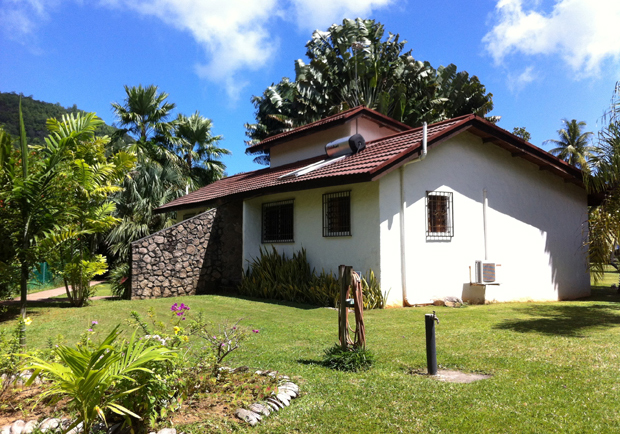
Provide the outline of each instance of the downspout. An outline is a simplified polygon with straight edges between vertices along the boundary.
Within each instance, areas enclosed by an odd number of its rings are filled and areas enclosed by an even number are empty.
[[[408,300],[407,296],[406,279],[406,253],[405,230],[405,218],[406,200],[404,186],[404,167],[410,164],[422,161],[427,157],[427,123],[424,122],[423,127],[422,150],[420,155],[415,159],[407,163],[400,167],[400,213],[399,217],[400,223],[400,239],[401,261],[401,282],[403,303],[404,307],[409,307],[413,306]]]
[[[488,203],[487,190],[483,188],[483,225],[484,247],[484,258],[486,262],[488,259],[488,254],[487,231],[487,213]]]

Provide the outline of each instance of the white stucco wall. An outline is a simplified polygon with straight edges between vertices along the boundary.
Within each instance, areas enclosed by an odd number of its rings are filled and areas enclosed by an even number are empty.
[[[588,295],[590,290],[583,243],[582,224],[587,221],[586,194],[584,190],[557,177],[520,158],[513,158],[510,153],[471,134],[464,133],[428,151],[426,160],[405,167],[404,182],[406,203],[405,220],[407,295],[410,303],[425,303],[447,295],[491,301],[572,299]],[[396,171],[379,180],[381,255],[381,283],[383,288],[391,288],[389,304],[402,305],[400,253],[400,173]],[[426,190],[453,192],[454,236],[450,241],[426,241]],[[483,212],[483,189],[487,190],[488,204],[487,225],[488,259],[502,265],[498,269],[499,286],[470,287],[469,266],[474,279],[474,261],[484,259]]]
[[[243,265],[246,269],[251,260],[259,256],[261,246],[271,248],[272,244],[280,252],[284,252],[289,256],[303,248],[306,248],[308,261],[319,272],[323,269],[336,274],[340,264],[351,265],[357,270],[365,273],[372,269],[377,277],[380,278],[379,259],[379,183],[363,183],[264,196],[244,201],[243,208]],[[261,204],[294,198],[294,243],[261,244]],[[322,194],[337,192],[351,190],[351,236],[341,237],[322,237]]]
[[[373,140],[391,135],[397,132],[397,130],[383,126],[367,118],[361,117],[356,120],[352,120],[342,125],[333,127],[327,130],[317,132],[273,147],[270,152],[270,167],[276,167],[298,161],[317,156],[321,156],[325,155],[325,146],[329,143],[340,138],[350,136],[357,133],[361,134],[367,142]]]

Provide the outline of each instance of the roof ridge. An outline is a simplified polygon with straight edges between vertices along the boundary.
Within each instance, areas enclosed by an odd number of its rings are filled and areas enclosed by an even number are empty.
[[[375,139],[367,142],[366,145],[374,145],[380,142],[409,134],[413,134],[419,132],[423,129],[423,125],[420,126],[412,128],[412,129],[395,133],[391,135]],[[427,124],[427,128],[434,127],[447,123],[457,121],[457,122],[462,119],[477,117],[475,114],[467,114],[458,117],[447,119],[437,122],[431,124]]]

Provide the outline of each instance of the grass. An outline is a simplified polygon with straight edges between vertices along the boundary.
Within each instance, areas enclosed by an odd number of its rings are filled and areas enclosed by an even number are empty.
[[[132,309],[144,313],[152,305],[164,320],[168,317],[170,305],[175,302],[188,304],[194,312],[201,310],[214,322],[243,317],[245,325],[259,330],[230,361],[230,366],[245,365],[258,369],[274,369],[298,379],[303,397],[247,432],[264,433],[404,432],[413,433],[596,433],[620,432],[620,295],[603,285],[593,288],[593,296],[583,301],[548,303],[510,303],[467,307],[458,309],[435,307],[365,311],[367,345],[375,355],[375,364],[370,371],[351,373],[330,370],[321,364],[323,352],[337,340],[337,311],[281,302],[269,302],[214,295],[137,301],[98,300],[86,308],[40,306],[28,310],[33,323],[27,330],[30,347],[44,346],[48,337],[61,333],[68,342],[74,342],[93,320],[99,320],[99,334],[107,333],[114,325],[127,319]],[[437,327],[437,350],[440,367],[493,375],[490,379],[469,384],[444,383],[412,372],[426,370],[424,315],[435,309],[441,322]],[[208,422],[208,432],[247,431],[244,426]],[[0,328],[13,326],[18,311],[12,306],[0,321]],[[204,432],[207,425],[198,425],[193,432]]]

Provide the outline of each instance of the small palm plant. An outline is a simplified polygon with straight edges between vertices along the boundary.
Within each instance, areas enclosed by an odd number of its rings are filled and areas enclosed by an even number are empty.
[[[118,403],[122,397],[134,392],[142,387],[141,385],[131,389],[119,390],[117,387],[122,380],[129,380],[130,385],[136,383],[129,375],[137,371],[152,373],[146,366],[152,362],[163,362],[176,357],[176,352],[162,346],[147,346],[147,340],[137,340],[135,332],[128,343],[114,344],[120,333],[117,326],[98,346],[91,348],[86,345],[76,347],[60,346],[54,350],[61,362],[48,362],[33,356],[26,356],[33,362],[25,368],[34,371],[27,385],[32,384],[36,377],[43,373],[53,385],[40,396],[41,399],[50,396],[67,396],[71,398],[69,405],[78,413],[78,417],[67,430],[69,430],[83,422],[84,434],[89,434],[98,416],[106,423],[105,412],[110,411],[126,418],[132,417],[140,419],[138,415]]]

